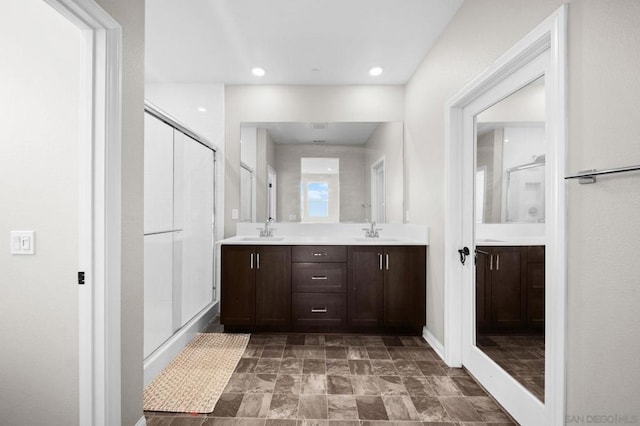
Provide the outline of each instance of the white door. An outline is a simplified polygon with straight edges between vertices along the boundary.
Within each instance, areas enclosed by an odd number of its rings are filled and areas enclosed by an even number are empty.
[[[487,262],[485,250],[476,253],[476,246],[481,246],[522,244],[520,230],[537,226],[540,231],[539,239],[541,244],[545,245],[544,223],[526,224],[502,221],[502,209],[496,206],[492,199],[502,200],[502,187],[492,184],[487,192],[487,184],[483,181],[484,189],[479,189],[478,169],[488,165],[492,181],[503,182],[509,167],[504,165],[506,157],[503,153],[507,144],[518,144],[518,149],[525,152],[519,157],[524,158],[545,155],[546,143],[543,136],[534,147],[531,156],[528,150],[530,144],[505,138],[503,129],[515,126],[537,130],[534,125],[545,120],[544,76],[549,64],[550,56],[547,50],[524,67],[465,107],[462,114],[463,138],[463,178],[462,218],[463,240],[469,242],[467,261],[464,265],[462,295],[463,333],[462,363],[505,407],[518,406],[518,421],[526,420],[528,424],[537,425],[545,424],[544,398],[525,385],[518,373],[506,367],[493,351],[480,342],[492,337],[480,333],[478,311],[489,305],[483,299],[479,302],[475,299],[484,293],[484,278],[475,276],[478,269],[484,276],[485,269],[474,267],[474,262]],[[492,255],[490,267],[496,276],[493,291],[485,297],[494,299],[494,306],[490,309],[494,317],[498,316],[497,299],[503,304],[513,303],[506,297],[499,299],[498,271],[520,268],[519,260]],[[500,310],[521,310],[521,300],[513,300],[514,306],[501,306]],[[481,143],[484,132],[498,134],[498,138],[491,137],[489,144]],[[541,367],[540,374],[544,376],[544,356],[535,363]],[[482,217],[478,217],[479,202],[484,205]],[[486,154],[487,145],[497,152]],[[503,235],[506,241],[496,243]],[[488,231],[491,235],[490,239],[485,238]],[[532,164],[534,160],[521,160]]]

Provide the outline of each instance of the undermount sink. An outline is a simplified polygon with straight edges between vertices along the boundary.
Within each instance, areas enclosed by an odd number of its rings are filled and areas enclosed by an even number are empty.
[[[284,240],[284,237],[243,237],[238,240],[243,241],[257,242],[262,241],[280,241]]]
[[[370,238],[364,237],[357,237],[356,236],[355,241],[362,242],[394,242],[399,240],[397,238],[379,237],[368,237]]]

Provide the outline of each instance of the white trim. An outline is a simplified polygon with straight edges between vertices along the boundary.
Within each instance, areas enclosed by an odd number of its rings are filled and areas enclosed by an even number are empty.
[[[444,360],[444,347],[440,341],[426,328],[428,327],[423,327],[423,337],[440,358]]]
[[[136,422],[135,426],[145,426],[147,425],[145,416],[144,415]]]
[[[386,208],[386,178],[387,174],[386,169],[386,156],[383,155],[372,163],[370,167],[370,201],[371,207],[370,211],[371,215],[370,222],[386,223],[387,219]],[[380,204],[380,200],[378,200],[378,170],[382,167],[383,177],[383,199],[381,203],[384,207],[384,218],[381,220],[378,214],[379,210],[378,205]]]
[[[76,0],[45,0],[56,10],[82,30],[85,43],[80,119],[82,139],[91,143],[80,145],[80,249],[79,270],[84,271],[86,285],[79,287],[79,424],[101,426],[121,424],[121,349],[120,326],[121,242],[121,80],[122,27],[95,2]]]
[[[565,402],[566,314],[566,222],[564,177],[566,140],[566,22],[567,6],[564,5],[504,54],[496,62],[467,85],[445,105],[445,290],[445,335],[444,358],[449,366],[460,367],[463,359],[463,314],[462,298],[465,276],[473,273],[471,266],[460,267],[457,250],[463,246],[469,246],[468,226],[463,219],[461,181],[463,167],[460,160],[463,156],[463,108],[509,77],[543,52],[549,49],[550,57],[549,72],[545,74],[545,83],[548,87],[547,106],[551,119],[547,121],[548,152],[547,163],[551,172],[548,187],[547,201],[551,201],[552,210],[546,222],[547,236],[546,274],[547,282],[545,295],[546,313],[545,404],[538,407],[544,413],[542,418],[515,419],[526,424],[564,425]],[[499,395],[493,394],[508,411],[517,409],[526,412],[517,407],[518,401],[505,395],[505,401],[501,401]]]
[[[171,337],[144,360],[144,386],[147,386],[180,352],[197,333],[204,329],[219,312],[219,303],[216,300],[208,305]]]

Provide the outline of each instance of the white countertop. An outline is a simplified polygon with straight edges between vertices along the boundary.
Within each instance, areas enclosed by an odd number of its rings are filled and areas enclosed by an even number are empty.
[[[236,236],[219,241],[219,244],[230,245],[376,245],[386,245],[427,245],[426,242],[413,240],[405,237],[382,237],[376,238],[354,237],[340,237],[296,236],[280,236],[268,237],[246,236]]]
[[[527,236],[527,237],[508,239],[499,240],[493,239],[476,239],[475,242],[476,246],[528,246],[545,245],[545,239],[542,237],[533,237]]]
[[[274,223],[270,226],[273,230],[273,237],[259,237],[259,232],[257,228],[263,229],[264,223],[243,223],[237,225],[236,236],[219,241],[218,244],[229,245],[377,245],[428,245],[428,229],[425,225],[403,224],[379,224],[374,227],[379,230],[379,237],[365,238],[365,232],[361,229],[370,226],[366,224],[310,224],[288,223]]]

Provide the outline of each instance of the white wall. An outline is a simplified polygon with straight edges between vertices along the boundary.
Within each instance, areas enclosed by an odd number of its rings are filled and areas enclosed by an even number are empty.
[[[25,0],[6,3],[0,15],[0,48],[3,64],[0,68],[0,190],[2,202],[0,214],[0,339],[2,346],[0,353],[0,423],[8,425],[78,424],[79,407],[78,366],[78,294],[76,276],[78,268],[78,166],[79,86],[82,38],[78,29],[41,0]],[[10,230],[36,230],[36,255],[10,255],[8,242]]]
[[[146,83],[145,88],[145,98],[154,105],[168,114],[186,127],[211,143],[213,148],[219,148],[223,147],[224,129],[224,86],[219,84]]]
[[[640,176],[636,173],[601,179],[596,185],[581,185],[568,181],[568,304],[567,415],[640,415],[637,400],[640,389],[640,318],[638,314],[640,263],[633,260],[639,249]],[[430,224],[430,240],[428,268],[427,326],[437,339],[444,341],[443,283],[444,169],[444,106],[447,100],[563,3],[559,0],[477,0],[465,2],[407,85],[405,96],[405,144],[410,180],[408,203],[414,220]],[[636,71],[640,68],[640,2],[633,0],[582,0],[571,2],[569,7],[568,122],[568,171],[621,166],[637,163],[640,158],[640,105],[640,80]]]
[[[235,235],[235,222],[230,220],[231,210],[239,208],[240,122],[284,122],[298,121],[307,122],[358,121],[402,121],[404,117],[404,86],[226,86],[225,91],[225,217],[230,219],[225,221],[225,237]],[[279,184],[282,182],[278,175]]]

